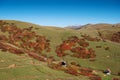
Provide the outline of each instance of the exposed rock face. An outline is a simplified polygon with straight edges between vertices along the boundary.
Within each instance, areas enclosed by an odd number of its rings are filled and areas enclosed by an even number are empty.
[[[12,64],[7,67],[9,68],[15,68],[16,66],[16,64]]]

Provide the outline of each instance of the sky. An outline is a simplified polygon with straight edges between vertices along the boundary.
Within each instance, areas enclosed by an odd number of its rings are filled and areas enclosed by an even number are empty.
[[[110,24],[120,23],[120,0],[0,0],[0,20],[17,20],[22,21],[29,22],[41,25],[50,26],[64,27],[74,25],[84,25],[90,23],[88,24],[106,23],[112,23]]]

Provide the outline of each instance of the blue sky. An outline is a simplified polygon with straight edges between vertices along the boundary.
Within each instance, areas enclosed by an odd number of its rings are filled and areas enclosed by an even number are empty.
[[[94,24],[99,23],[110,23],[114,24],[116,23],[120,23],[120,0],[0,0],[0,19],[18,20],[22,21],[31,22],[36,24],[50,26],[54,26],[63,27],[71,25],[82,25],[90,23]]]

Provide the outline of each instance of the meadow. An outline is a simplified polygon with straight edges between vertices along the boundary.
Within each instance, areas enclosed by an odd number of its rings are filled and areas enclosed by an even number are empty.
[[[73,57],[72,57],[69,55],[68,55],[62,58],[58,57],[55,51],[57,45],[59,45],[70,36],[76,36],[80,38],[82,34],[88,34],[93,37],[99,37],[96,29],[89,27],[85,29],[86,28],[79,29],[81,30],[76,30],[65,28],[61,28],[49,26],[41,26],[25,22],[16,21],[10,20],[5,21],[9,23],[13,23],[17,26],[21,28],[24,28],[33,26],[33,32],[34,30],[37,34],[45,36],[50,40],[50,44],[51,52],[48,53],[44,52],[41,54],[45,54],[48,56],[55,56],[53,57],[57,60],[65,59],[64,60],[69,63],[74,61],[75,62],[79,64],[83,67],[90,68],[96,70],[97,74],[101,77],[102,77],[102,80],[112,80],[112,78],[117,77],[115,78],[120,78],[120,75],[117,74],[120,73],[120,43],[117,43],[107,40],[105,42],[101,41],[98,42],[94,41],[86,41],[90,44],[89,48],[93,48],[95,51],[96,56],[95,61],[91,61],[88,59],[84,59]],[[23,54],[19,56],[8,52],[4,52],[0,51],[0,80],[27,80],[25,79],[32,80],[89,80],[89,78],[85,76],[77,76],[71,75],[59,70],[55,70],[48,67],[47,64],[47,63],[35,60],[36,59],[31,58],[27,55]],[[105,32],[105,30],[112,32],[116,31],[120,31],[120,28],[114,28],[113,30],[111,29],[112,27],[109,29],[102,29],[104,28],[103,26],[100,30]],[[108,69],[106,68],[110,68],[112,72],[111,75],[106,75],[102,73],[102,70]],[[9,68],[10,64],[11,65],[14,64],[17,66],[13,68]],[[105,50],[105,47],[109,47],[109,50]],[[100,48],[96,48],[96,46],[103,46]],[[72,53],[68,51],[69,54],[71,54]],[[1,31],[0,34],[2,34]],[[34,62],[34,64],[31,63]],[[108,36],[108,33],[107,34]]]

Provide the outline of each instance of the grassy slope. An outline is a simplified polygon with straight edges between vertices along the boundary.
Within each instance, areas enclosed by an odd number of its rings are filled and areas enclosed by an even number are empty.
[[[88,34],[95,37],[99,35],[98,34],[97,29],[99,29],[99,31],[102,35],[104,37],[110,38],[111,35],[116,32],[120,31],[120,24],[113,24],[115,25],[109,24],[97,24],[93,25],[87,25],[83,27],[84,28],[77,30],[79,31],[83,34]]]
[[[1,52],[0,50],[0,60],[4,60],[6,62],[0,62],[0,80],[14,80],[12,79],[19,80],[26,80],[27,77],[30,80],[44,80],[48,79],[53,80],[58,80],[56,79],[61,78],[64,80],[70,80],[68,79],[75,80],[88,80],[86,77],[82,76],[78,77],[67,74],[61,71],[59,71],[48,68],[46,64],[42,62],[39,62],[33,59],[32,59],[27,56],[25,58],[25,55],[19,56],[12,54],[7,53],[5,52]],[[91,48],[95,49],[97,57],[96,56],[96,61],[92,62],[88,61],[90,60],[83,59],[85,60],[67,56],[63,58],[68,62],[74,61],[78,63],[83,66],[88,67],[99,70],[103,70],[109,67],[112,71],[113,74],[115,74],[118,72],[120,72],[120,53],[120,45],[110,42],[89,42]],[[24,28],[22,27],[27,27],[34,26],[32,27],[37,27],[40,29],[34,29],[36,28],[32,29],[35,30],[37,34],[40,34],[46,36],[50,41],[51,39],[51,45],[52,51],[49,53],[43,53],[51,56],[51,55],[53,56],[57,59],[61,59],[57,57],[55,53],[55,49],[56,45],[59,45],[63,40],[67,39],[67,37],[74,35],[80,37],[80,34],[87,33],[85,34],[89,34],[93,36],[97,36],[97,34],[96,30],[91,28],[92,29],[84,29],[76,31],[77,30],[66,29],[50,27],[38,27],[38,25],[30,24],[31,23],[26,23],[15,21],[8,21],[6,22],[14,23],[19,27]],[[5,67],[7,67],[11,64],[15,64],[14,63],[19,67],[17,67],[13,69],[9,69]],[[102,76],[104,79],[105,80],[108,78],[113,77],[115,77],[115,75],[107,76],[105,77],[104,78],[102,73],[98,71],[98,74]],[[108,46],[110,47],[110,50],[108,51],[104,50],[104,46],[105,47]],[[30,62],[31,60],[36,61],[34,62],[38,65],[31,65]],[[97,46],[102,46],[102,48],[94,48]],[[107,56],[110,56],[108,59]]]
[[[48,68],[46,63],[40,62],[28,57],[29,56],[23,56],[25,55],[19,56],[13,54],[0,52],[0,57],[1,55],[0,59],[3,60],[4,60],[4,62],[0,62],[0,80],[27,80],[25,79],[34,80],[45,80],[49,79],[51,80],[55,80],[59,78],[65,78],[65,80],[67,80],[71,78],[74,80],[77,80],[79,77],[75,77],[76,76],[71,77],[71,75],[64,73],[65,72],[55,70]],[[7,67],[12,64],[16,64],[17,66],[16,68],[10,69]],[[31,60],[35,62],[35,65],[31,64],[30,63]],[[80,77],[81,78],[84,80],[85,78],[88,79],[85,77]]]

